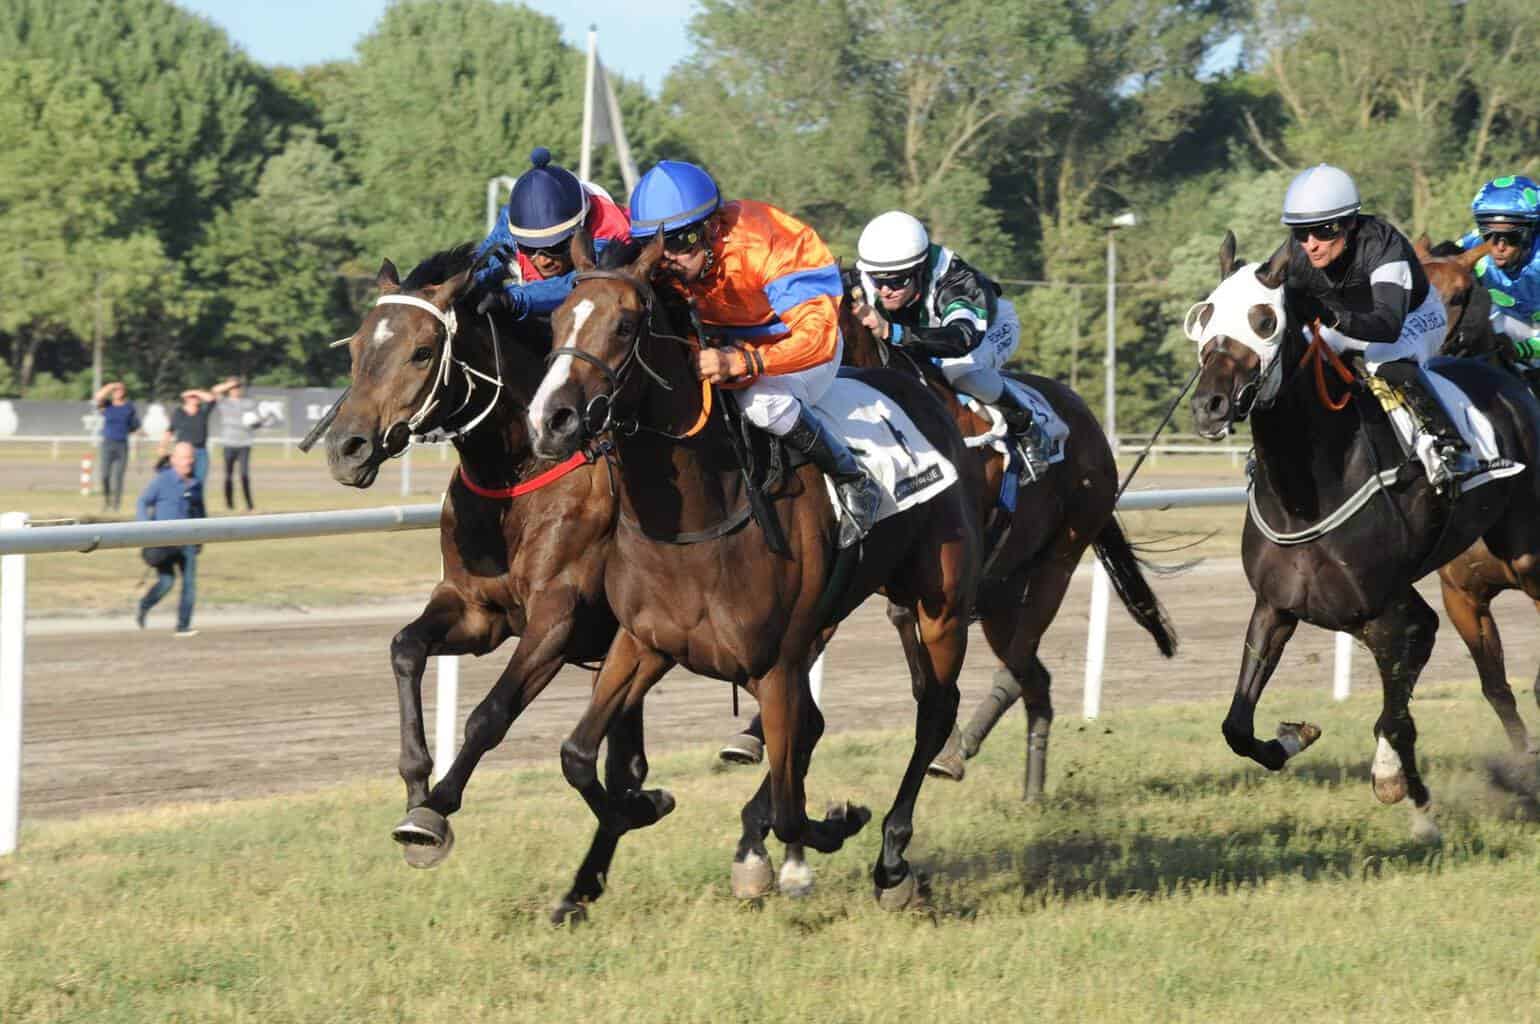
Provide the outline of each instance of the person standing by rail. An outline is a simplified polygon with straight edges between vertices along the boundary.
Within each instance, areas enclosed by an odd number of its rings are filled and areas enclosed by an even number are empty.
[[[99,454],[104,511],[118,511],[121,506],[125,471],[129,455],[129,436],[141,429],[141,422],[134,404],[126,398],[126,387],[120,380],[103,385],[95,395],[95,404],[102,418],[100,450]]]

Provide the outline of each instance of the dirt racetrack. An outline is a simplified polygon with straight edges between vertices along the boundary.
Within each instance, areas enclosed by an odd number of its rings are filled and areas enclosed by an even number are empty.
[[[22,814],[29,819],[301,790],[366,776],[394,778],[397,753],[396,701],[387,658],[389,638],[415,611],[415,605],[395,605],[311,613],[225,612],[200,615],[200,637],[173,640],[166,611],[141,633],[128,620],[92,621],[38,620],[28,625]],[[1211,699],[1230,694],[1252,598],[1237,560],[1208,561],[1181,577],[1154,581],[1180,632],[1181,651],[1168,663],[1119,607],[1112,612],[1102,722],[1113,728],[1120,709],[1134,704]],[[869,602],[840,630],[827,661],[822,702],[830,731],[909,727],[914,713],[901,653],[879,602]],[[734,730],[728,687],[675,670],[653,693],[646,716],[649,751],[699,748],[704,759]],[[567,668],[514,726],[483,769],[534,759],[556,764],[559,743],[575,723],[586,700],[588,674]],[[1045,643],[1044,660],[1054,674],[1059,729],[1080,724],[1089,575],[1082,571]],[[1540,652],[1540,636],[1529,602],[1511,596],[1496,606],[1522,711],[1533,729],[1538,722],[1529,684]],[[1303,626],[1289,646],[1272,688],[1308,688],[1330,701],[1332,641],[1328,633]],[[1425,679],[1470,680],[1469,700],[1482,700],[1464,645],[1445,623]],[[510,645],[486,658],[462,660],[459,708],[461,722],[503,666]],[[976,629],[962,685],[965,716],[989,685],[994,661]],[[1370,657],[1360,648],[1354,656],[1354,694],[1378,693]],[[1421,588],[1437,608],[1436,579]],[[1258,731],[1272,726],[1264,699]],[[1022,728],[1017,711],[1000,728]],[[431,713],[432,669],[424,686]],[[1494,715],[1493,749],[1503,741]],[[1214,743],[1222,744],[1215,715]]]

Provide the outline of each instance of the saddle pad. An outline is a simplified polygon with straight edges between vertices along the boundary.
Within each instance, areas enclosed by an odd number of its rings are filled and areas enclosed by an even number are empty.
[[[839,378],[815,407],[818,414],[846,443],[866,471],[878,482],[883,498],[878,521],[930,500],[957,481],[957,469],[939,452],[892,399],[863,382],[849,378]],[[841,510],[832,481],[824,479],[837,514]]]
[[[1023,382],[1005,377],[1006,386],[1022,405],[1030,409],[1045,438],[1047,460],[1049,464],[1062,462],[1066,456],[1065,445],[1071,429],[1041,393]],[[957,392],[958,399],[965,407],[989,420],[990,428],[983,433],[966,438],[965,442],[970,449],[989,445],[1008,459],[1012,457],[1008,447],[1008,429],[1003,416],[999,409],[962,392]]]

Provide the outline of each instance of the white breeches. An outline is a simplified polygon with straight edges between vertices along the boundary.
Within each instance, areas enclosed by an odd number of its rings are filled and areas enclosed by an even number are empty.
[[[831,361],[794,373],[762,376],[739,392],[742,410],[746,418],[755,426],[777,436],[785,435],[795,424],[802,406],[815,406],[833,384],[837,376],[843,352],[843,341],[840,337]]]
[[[1018,346],[1020,338],[1019,320],[1012,304],[1003,298],[998,301],[997,314],[978,346],[964,356],[953,358],[941,358],[934,360],[946,379],[955,389],[986,402],[995,402],[1005,386],[1000,371]]]

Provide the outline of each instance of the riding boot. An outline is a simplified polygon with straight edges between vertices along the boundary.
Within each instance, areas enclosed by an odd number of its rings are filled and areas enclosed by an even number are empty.
[[[1034,481],[1042,478],[1049,466],[1047,454],[1048,442],[1031,409],[1020,403],[1007,385],[994,404],[1000,409],[1010,433],[1014,438],[1025,462],[1028,475]]]
[[[794,426],[784,437],[787,444],[807,455],[817,468],[833,479],[846,515],[842,516],[838,544],[841,549],[853,546],[867,534],[875,523],[880,509],[882,494],[877,484],[862,468],[848,448],[812,414],[803,407]]]
[[[1417,368],[1415,372],[1400,372],[1390,379],[1397,385],[1424,432],[1430,437],[1435,460],[1429,460],[1428,468],[1431,483],[1440,488],[1450,481],[1470,475],[1478,470],[1479,466],[1447,411],[1434,392],[1424,370]]]

